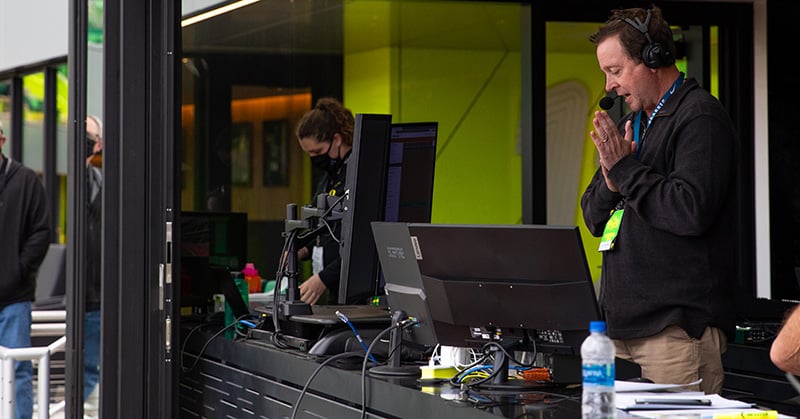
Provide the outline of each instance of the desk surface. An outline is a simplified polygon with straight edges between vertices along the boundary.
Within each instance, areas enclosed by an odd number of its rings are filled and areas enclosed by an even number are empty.
[[[183,416],[230,417],[291,417],[294,406],[302,389],[316,372],[301,402],[297,417],[361,418],[362,381],[366,387],[367,418],[404,418],[447,417],[470,418],[527,417],[532,414],[541,419],[559,419],[580,418],[580,387],[551,387],[517,393],[462,392],[448,384],[423,386],[416,380],[387,380],[369,377],[362,378],[361,369],[349,370],[326,366],[317,372],[320,363],[306,353],[276,348],[265,340],[244,340],[234,341],[218,337],[208,341],[214,329],[209,328],[206,332],[193,333],[185,344],[185,350],[181,352],[181,378],[180,405]],[[618,418],[631,417],[619,411]],[[195,355],[208,343],[199,358]]]

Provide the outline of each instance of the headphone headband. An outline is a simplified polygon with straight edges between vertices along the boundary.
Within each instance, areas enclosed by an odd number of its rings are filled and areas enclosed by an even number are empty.
[[[659,43],[653,41],[649,33],[649,26],[652,15],[652,9],[648,9],[645,21],[643,22],[637,17],[633,20],[629,18],[622,19],[635,28],[644,35],[647,41],[647,45],[642,49],[641,54],[643,62],[650,68],[658,68],[674,63],[674,58],[668,49]]]

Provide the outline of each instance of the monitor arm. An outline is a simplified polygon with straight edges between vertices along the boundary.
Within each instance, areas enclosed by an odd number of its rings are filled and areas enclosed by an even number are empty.
[[[325,223],[320,221],[332,221],[339,220],[344,216],[341,202],[343,197],[336,197],[325,194],[318,194],[315,205],[307,205],[301,208],[301,218],[297,219],[297,204],[292,203],[287,205],[284,236],[287,243],[286,267],[284,274],[288,281],[286,298],[281,302],[279,314],[285,318],[295,315],[311,314],[310,305],[301,301],[299,292],[297,246],[296,238],[301,235],[305,238],[316,237],[323,229],[327,228]]]

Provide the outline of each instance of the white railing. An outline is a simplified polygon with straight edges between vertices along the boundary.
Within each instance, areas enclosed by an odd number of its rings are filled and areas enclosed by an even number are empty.
[[[7,348],[0,345],[0,361],[3,365],[0,369],[0,418],[14,418],[15,408],[14,390],[15,384],[15,371],[14,367],[15,361],[31,361],[35,363],[38,369],[37,401],[38,405],[38,418],[43,419],[48,419],[50,415],[49,409],[50,365],[50,355],[64,350],[66,345],[65,326],[66,310],[55,310],[51,311],[32,311],[33,323],[31,329],[31,336],[61,336],[48,346],[41,347],[19,348]],[[62,323],[40,323],[59,321]]]

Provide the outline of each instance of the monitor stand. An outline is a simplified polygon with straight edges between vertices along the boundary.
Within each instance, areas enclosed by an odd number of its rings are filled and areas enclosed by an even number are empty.
[[[499,372],[489,381],[478,384],[476,387],[487,390],[502,391],[512,391],[512,392],[541,390],[542,387],[553,386],[553,383],[542,383],[520,379],[516,380],[509,380],[508,374],[509,366],[509,360],[504,351],[496,347],[489,349],[494,353],[494,357],[493,371]]]
[[[280,302],[280,307],[278,314],[285,318],[297,315],[308,315],[312,313],[311,306],[300,299],[299,284],[298,282],[299,272],[297,268],[297,248],[293,236],[286,239],[290,241],[289,250],[287,254],[287,268],[285,272],[285,276],[287,280],[287,294],[285,299]]]
[[[402,360],[402,328],[398,325],[408,316],[403,310],[396,310],[392,316],[392,322],[395,326],[390,335],[389,356],[386,365],[372,367],[369,371],[369,375],[384,378],[417,378],[421,376],[421,371],[419,367],[414,365],[401,366]]]

